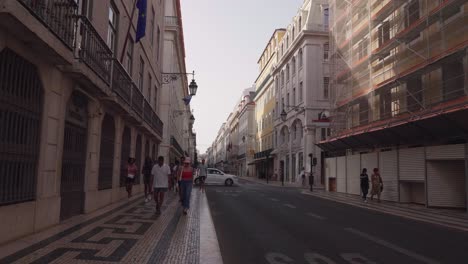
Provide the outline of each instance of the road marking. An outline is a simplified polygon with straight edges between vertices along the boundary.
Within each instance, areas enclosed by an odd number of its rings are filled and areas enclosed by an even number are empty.
[[[377,264],[377,263],[368,259],[360,254],[356,253],[344,253],[339,255],[349,263],[352,264]]]
[[[292,263],[295,261],[286,255],[280,253],[270,252],[265,255],[265,259],[271,264],[283,264]]]
[[[289,204],[284,204],[284,206],[294,209],[296,208],[296,206]]]
[[[270,200],[275,202],[279,202],[279,199],[274,198],[270,198]]]
[[[316,214],[311,213],[307,213],[308,216],[321,220],[326,220],[326,217],[321,216]]]
[[[336,264],[336,262],[325,256],[321,255],[317,253],[306,253],[304,256],[306,260],[309,264],[317,264],[321,263],[330,264]]]
[[[434,260],[418,254],[409,250],[402,248],[391,243],[370,235],[355,229],[351,228],[345,228],[345,230],[354,234],[362,237],[382,246],[386,247],[402,254],[420,261],[426,263],[433,264],[437,264],[441,262],[439,262]]]

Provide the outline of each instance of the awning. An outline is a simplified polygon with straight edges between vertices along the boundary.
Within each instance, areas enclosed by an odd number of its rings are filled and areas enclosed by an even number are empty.
[[[253,165],[261,162],[266,160],[266,157],[264,157],[262,158],[256,159],[249,163],[247,164],[249,165]]]
[[[388,120],[386,124],[377,124],[358,131],[324,141],[316,145],[326,151],[337,151],[356,148],[368,148],[412,144],[422,144],[429,142],[466,140],[468,133],[468,122],[465,120],[468,115],[468,105],[465,98],[461,98],[462,102],[448,109],[441,110],[431,109],[425,113],[421,113],[417,118],[408,118],[390,122]]]

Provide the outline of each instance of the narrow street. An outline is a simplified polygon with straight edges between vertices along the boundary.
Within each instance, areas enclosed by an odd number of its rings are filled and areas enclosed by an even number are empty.
[[[207,188],[208,201],[219,241],[224,264],[247,263],[266,263],[270,264],[291,263],[465,263],[468,258],[468,236],[466,232],[411,220],[351,206],[302,194],[298,189],[267,186],[241,180],[239,186],[230,188],[211,186]]]

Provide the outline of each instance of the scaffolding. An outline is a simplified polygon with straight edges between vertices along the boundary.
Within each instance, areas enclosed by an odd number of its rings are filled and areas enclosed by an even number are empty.
[[[392,123],[416,119],[426,114],[456,107],[464,107],[468,104],[467,95],[468,79],[466,73],[468,69],[467,51],[468,41],[468,0],[330,0],[332,26],[331,31],[331,81],[333,104],[331,123],[332,136],[331,140],[353,134],[357,131],[371,130],[378,126],[384,128]]]

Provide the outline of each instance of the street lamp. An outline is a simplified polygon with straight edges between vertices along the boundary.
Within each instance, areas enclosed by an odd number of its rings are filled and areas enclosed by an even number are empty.
[[[191,96],[195,96],[198,88],[198,86],[194,78],[195,74],[194,70],[192,73],[180,72],[182,73],[162,73],[162,83],[164,84],[168,84],[176,80],[177,80],[179,75],[192,75],[192,80],[190,84],[189,85],[189,91]]]
[[[287,114],[285,110],[285,108],[291,108],[295,110],[297,112],[306,110],[305,109],[305,107],[301,106],[292,106],[287,105],[283,106],[283,109],[280,115],[282,121],[285,122],[287,119]]]
[[[189,124],[192,125],[194,124],[195,120],[194,116],[192,114],[189,119]]]
[[[285,110],[283,108],[283,110],[280,115],[282,121],[285,122],[287,118],[287,114]]]

